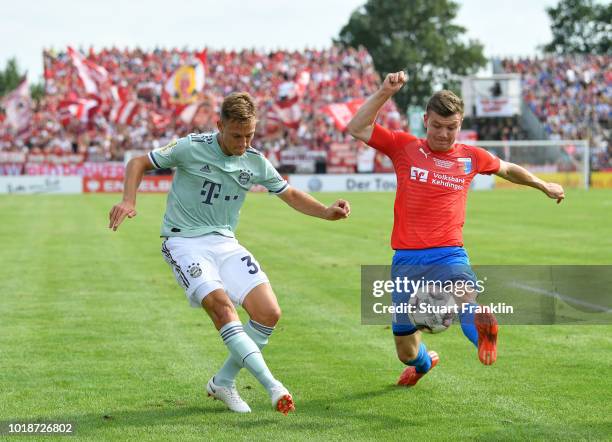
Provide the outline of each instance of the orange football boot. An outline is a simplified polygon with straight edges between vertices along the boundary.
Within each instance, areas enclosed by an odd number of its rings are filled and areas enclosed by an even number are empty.
[[[478,332],[478,356],[480,361],[485,365],[492,365],[496,360],[497,354],[497,350],[496,346],[497,342],[498,324],[496,317],[491,312],[483,313],[476,313],[474,317],[474,323]]]
[[[413,366],[408,366],[402,373],[397,383],[397,385],[405,386],[410,387],[414,386],[421,378],[435,367],[439,361],[439,355],[434,351],[429,351],[428,354],[431,359],[431,366],[429,371],[424,373],[420,373],[416,372],[416,368]]]
[[[291,395],[287,394],[279,399],[276,406],[277,411],[278,411],[285,415],[285,416],[289,414],[288,413],[296,411],[295,410],[295,406]]]

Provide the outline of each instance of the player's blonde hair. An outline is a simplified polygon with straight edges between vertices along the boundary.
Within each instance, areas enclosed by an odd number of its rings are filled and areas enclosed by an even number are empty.
[[[432,111],[443,117],[449,117],[455,114],[464,115],[464,105],[463,100],[451,91],[449,90],[442,90],[435,93],[430,99],[426,108],[426,113]]]
[[[246,123],[257,119],[257,109],[253,98],[248,92],[234,92],[224,98],[221,108],[221,117],[222,121],[235,121],[241,123]]]

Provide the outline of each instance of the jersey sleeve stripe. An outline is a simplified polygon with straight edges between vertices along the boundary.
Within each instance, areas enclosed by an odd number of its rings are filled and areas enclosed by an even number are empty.
[[[289,186],[288,182],[287,184],[286,182],[285,185],[283,187],[276,191],[270,191],[270,193],[279,194],[283,193]]]
[[[155,167],[157,169],[161,169],[161,168],[157,162],[154,157],[153,152],[149,152],[148,155],[151,161]]]

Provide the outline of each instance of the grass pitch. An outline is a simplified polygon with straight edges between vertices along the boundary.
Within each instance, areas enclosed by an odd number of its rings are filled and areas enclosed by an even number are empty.
[[[391,331],[386,326],[360,326],[359,276],[361,264],[389,264],[392,253],[389,247],[393,194],[343,194],[354,206],[350,220],[332,223],[298,215],[276,198],[256,194],[248,196],[238,233],[241,243],[253,252],[269,276],[285,313],[264,353],[269,366],[294,395],[298,412],[287,417],[272,411],[266,393],[246,371],[238,378],[238,388],[253,410],[251,415],[234,415],[204,395],[203,385],[226,358],[223,344],[203,311],[191,309],[160,254],[158,232],[166,196],[140,195],[137,216],[114,233],[106,228],[108,211],[120,196],[0,196],[2,214],[0,263],[0,422],[60,421],[74,423],[79,440],[292,440],[569,439],[612,439],[612,326],[509,326],[501,328],[498,361],[492,368],[480,365],[475,350],[456,327],[440,335],[426,338],[426,344],[440,354],[441,364],[410,390],[393,386],[403,367],[394,356]],[[465,230],[465,244],[473,264],[612,264],[612,193],[608,191],[569,191],[567,200],[559,206],[531,189],[471,193]],[[321,194],[317,197],[328,203],[341,195]]]

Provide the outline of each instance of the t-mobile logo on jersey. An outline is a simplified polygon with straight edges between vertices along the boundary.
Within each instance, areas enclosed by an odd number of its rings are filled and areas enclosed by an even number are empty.
[[[429,171],[427,170],[412,166],[411,168],[410,177],[413,180],[417,180],[420,182],[427,182],[428,175]]]
[[[212,198],[216,199],[220,196],[221,185],[210,181],[206,179],[203,184],[201,194],[206,199],[201,203],[212,205]]]

